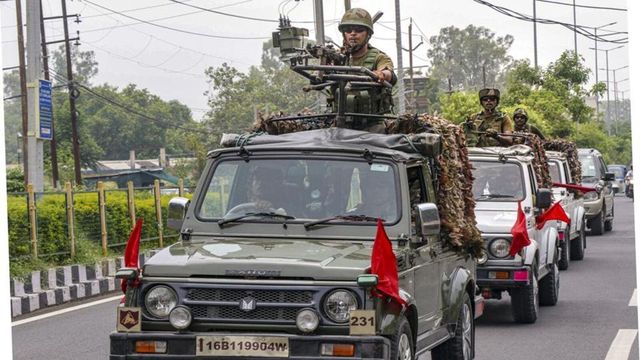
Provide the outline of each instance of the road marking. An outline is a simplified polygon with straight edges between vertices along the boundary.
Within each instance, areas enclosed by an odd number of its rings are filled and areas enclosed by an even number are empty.
[[[22,320],[16,321],[11,323],[12,327],[51,317],[74,311],[93,306],[120,299],[122,298],[122,295],[112,297],[103,299],[88,303],[56,311],[32,317]]]
[[[629,306],[638,306],[637,293],[637,289],[634,289],[632,296],[629,303]]]
[[[628,360],[631,349],[634,341],[637,334],[638,330],[634,329],[620,329],[617,334],[612,343],[606,356],[605,360]]]

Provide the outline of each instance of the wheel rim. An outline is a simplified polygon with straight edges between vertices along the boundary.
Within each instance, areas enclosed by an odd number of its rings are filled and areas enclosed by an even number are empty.
[[[536,314],[538,313],[539,305],[538,292],[538,281],[535,269],[532,269],[532,286],[533,290],[534,310]],[[534,262],[533,267],[537,266]]]
[[[465,303],[462,307],[462,314],[461,312],[462,320],[462,327],[463,349],[463,359],[471,359],[472,349],[472,341],[473,341],[471,313],[469,306]]]
[[[412,350],[410,345],[410,341],[407,334],[406,333],[402,333],[399,340],[398,349],[398,359],[401,360],[411,360],[412,358]]]

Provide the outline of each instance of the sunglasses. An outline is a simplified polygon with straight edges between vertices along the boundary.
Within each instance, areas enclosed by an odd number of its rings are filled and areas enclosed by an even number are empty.
[[[495,101],[498,99],[495,97],[485,97],[480,100],[482,101]]]
[[[514,119],[526,119],[526,117],[521,115],[516,115],[518,116],[514,116]]]
[[[354,31],[357,33],[359,33],[367,31],[367,28],[363,26],[353,25],[348,25],[343,27],[343,32],[346,33],[350,33]]]

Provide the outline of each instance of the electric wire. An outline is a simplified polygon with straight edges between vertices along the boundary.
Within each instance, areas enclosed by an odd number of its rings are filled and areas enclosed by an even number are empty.
[[[575,7],[580,8],[586,8],[603,10],[622,11],[626,12],[628,10],[624,8],[604,7],[596,6],[584,5],[580,5],[576,4]],[[555,1],[547,0],[534,0],[538,2],[557,4],[560,5],[570,6],[573,7],[574,5],[572,4]]]

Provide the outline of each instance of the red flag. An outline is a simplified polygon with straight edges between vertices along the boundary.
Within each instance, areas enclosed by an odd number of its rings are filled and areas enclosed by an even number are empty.
[[[138,219],[131,233],[125,249],[124,258],[124,266],[128,268],[139,268],[139,247],[140,243],[142,226],[143,222],[142,218],[138,218]],[[124,278],[121,282],[121,288],[123,292],[126,292],[127,284],[126,280]],[[134,284],[138,282],[135,280]]]
[[[386,233],[382,224],[382,220],[378,219],[376,236],[374,241],[371,259],[371,273],[378,275],[378,283],[374,295],[385,295],[391,298],[403,306],[407,303],[399,296],[399,291],[397,263],[396,257],[392,249],[391,243]]]
[[[587,193],[592,191],[596,191],[596,188],[592,187],[581,186],[581,185],[570,184],[554,183],[556,182],[552,183],[553,187],[563,187],[569,189],[577,190],[583,193]]]
[[[543,228],[546,221],[553,220],[558,220],[564,222],[568,224],[570,219],[560,204],[560,200],[548,209],[542,214],[536,217],[536,227],[538,230]]]
[[[512,257],[516,254],[523,248],[529,245],[531,242],[528,235],[526,218],[521,206],[521,202],[519,200],[518,204],[517,217],[516,221],[511,230],[512,237],[512,241],[509,253]]]

